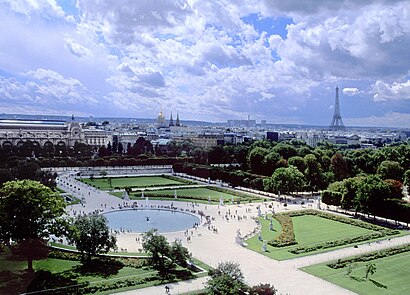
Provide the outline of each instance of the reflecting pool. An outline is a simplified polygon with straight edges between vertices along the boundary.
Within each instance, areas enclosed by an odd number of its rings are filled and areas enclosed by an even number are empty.
[[[162,210],[152,209],[148,210],[136,209],[132,209],[128,210],[114,211],[103,214],[107,218],[109,227],[113,229],[119,230],[123,229],[127,231],[142,233],[154,228],[158,229],[159,233],[181,231],[192,227],[195,223],[199,223],[200,219],[196,216],[192,214],[184,212],[169,210]]]

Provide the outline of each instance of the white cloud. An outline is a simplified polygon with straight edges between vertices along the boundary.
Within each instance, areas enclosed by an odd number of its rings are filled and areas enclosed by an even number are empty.
[[[72,54],[80,58],[92,58],[93,55],[91,51],[87,48],[79,44],[73,40],[69,38],[67,38],[66,41],[66,46]]]
[[[5,73],[2,82],[4,86],[0,91],[0,103],[23,99],[38,104],[54,101],[56,107],[74,103],[83,108],[92,108],[88,101],[92,101],[97,114],[127,115],[154,116],[160,104],[166,109],[177,109],[182,113],[190,114],[191,119],[225,120],[229,116],[240,118],[250,112],[254,118],[291,118],[292,122],[314,123],[317,118],[329,115],[328,105],[334,101],[324,87],[337,82],[356,86],[343,89],[343,95],[358,95],[349,107],[354,108],[373,95],[375,101],[405,100],[408,90],[407,82],[390,82],[408,80],[410,37],[410,7],[407,1],[339,1],[311,0],[305,1],[211,0],[207,1],[189,0],[128,0],[122,1],[77,0],[78,16],[74,24],[64,21],[68,17],[55,0],[19,0],[15,2],[0,0],[0,18],[6,29],[0,32],[0,50],[0,67]],[[286,29],[288,35],[257,23],[262,20],[275,21],[285,16],[294,21]],[[372,103],[363,110],[369,113],[382,104]],[[255,27],[244,21],[242,17],[255,18]],[[407,105],[401,105],[402,112],[410,112]]]
[[[373,98],[376,102],[392,100],[410,100],[410,79],[405,82],[394,82],[390,84],[386,83],[382,81],[376,81],[371,90],[371,93],[374,93]]]
[[[67,15],[62,8],[58,5],[57,1],[53,0],[0,0],[0,4],[4,5],[14,12],[26,15],[26,16],[31,17],[31,15],[35,14],[47,19],[54,18],[60,18],[70,22],[74,21],[72,16]]]
[[[359,94],[360,92],[358,88],[352,87],[351,88],[347,87],[348,88],[343,88],[343,90],[342,90],[344,95],[353,96]]]

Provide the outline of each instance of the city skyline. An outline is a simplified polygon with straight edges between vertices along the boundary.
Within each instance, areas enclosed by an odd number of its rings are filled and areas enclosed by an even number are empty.
[[[275,124],[329,125],[334,112],[334,90],[339,85],[340,107],[345,126],[410,127],[410,59],[408,53],[410,38],[409,1],[330,1],[321,0],[297,1],[196,1],[192,0],[164,1],[131,1],[17,0],[0,2],[0,15],[3,28],[0,35],[0,113],[7,113],[118,117],[155,118],[161,105],[167,118],[170,112],[182,114],[185,120],[224,122],[228,119],[246,119],[249,113],[253,119]]]

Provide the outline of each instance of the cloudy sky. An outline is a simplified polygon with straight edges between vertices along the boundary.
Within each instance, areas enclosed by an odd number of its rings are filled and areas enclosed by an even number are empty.
[[[341,112],[346,125],[410,127],[410,1],[376,0],[145,0],[0,0],[0,113],[12,113],[155,118],[162,107],[166,116],[178,112],[182,119],[217,121],[252,118],[273,123],[288,123],[328,125],[332,120],[335,88],[339,84]]]

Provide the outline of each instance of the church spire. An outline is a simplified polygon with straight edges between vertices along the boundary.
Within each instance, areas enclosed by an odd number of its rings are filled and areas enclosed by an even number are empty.
[[[171,112],[169,124],[169,127],[174,126],[173,118],[172,114],[172,110]]]
[[[179,114],[177,111],[176,125],[177,126],[181,126],[179,118]]]

